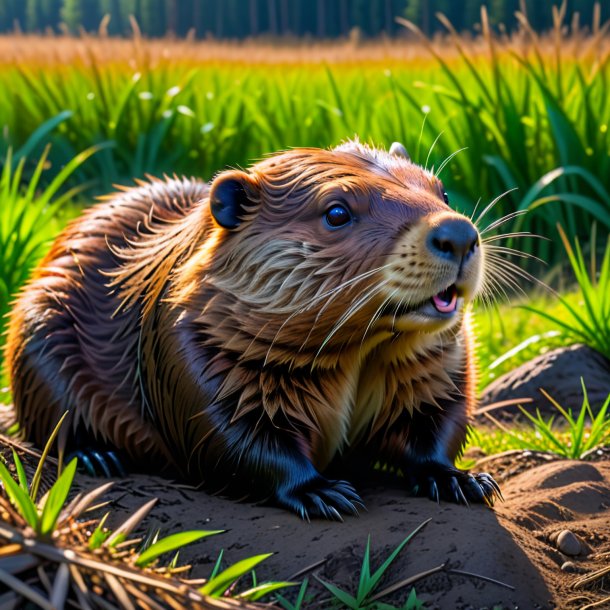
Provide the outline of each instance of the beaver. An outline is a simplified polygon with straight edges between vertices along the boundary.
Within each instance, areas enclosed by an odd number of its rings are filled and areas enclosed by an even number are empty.
[[[103,198],[63,231],[16,300],[10,319],[6,354],[17,418],[25,437],[42,446],[64,412],[69,411],[57,444],[108,472],[113,463],[168,471],[232,497],[273,503],[305,517],[339,518],[355,512],[364,504],[352,484],[328,474],[343,468],[356,472],[382,465],[402,473],[409,490],[436,500],[493,504],[501,492],[490,474],[471,474],[454,466],[466,440],[469,414],[475,401],[475,361],[468,305],[484,285],[484,248],[473,222],[452,210],[439,177],[411,162],[403,146],[396,143],[387,151],[352,140],[333,149],[297,148],[271,155],[245,170],[223,170],[210,184],[186,178],[151,179]]]

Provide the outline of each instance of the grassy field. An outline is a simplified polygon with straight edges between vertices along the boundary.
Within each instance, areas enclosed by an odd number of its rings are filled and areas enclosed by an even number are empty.
[[[209,178],[222,167],[243,165],[269,152],[295,146],[330,146],[356,134],[363,140],[383,145],[402,140],[414,159],[442,173],[454,205],[467,212],[510,190],[488,217],[489,222],[511,210],[531,210],[510,227],[553,236],[557,222],[586,242],[593,220],[610,230],[609,143],[610,98],[608,91],[610,44],[602,29],[588,36],[578,31],[566,34],[561,29],[542,39],[525,29],[511,38],[492,36],[484,26],[484,36],[474,41],[450,35],[437,45],[426,41],[297,45],[278,47],[255,43],[233,46],[210,42],[125,40],[48,38],[17,36],[0,38],[0,115],[3,127],[1,157],[12,147],[14,163],[27,154],[24,178],[30,175],[46,144],[52,143],[43,180],[51,180],[71,158],[96,143],[105,145],[75,171],[67,185],[88,185],[90,194],[108,191],[113,183],[128,183],[144,174],[181,173]],[[554,265],[563,258],[553,242],[532,241],[521,245]]]
[[[365,141],[387,146],[396,139],[404,142],[415,160],[434,169],[445,181],[453,206],[469,214],[505,194],[485,218],[482,229],[507,213],[529,210],[493,231],[524,231],[547,236],[550,240],[510,239],[503,243],[539,256],[548,266],[529,260],[516,261],[563,292],[575,288],[556,229],[559,223],[572,241],[577,236],[588,254],[593,223],[602,236],[610,229],[609,143],[607,129],[610,118],[610,44],[602,26],[591,33],[559,27],[544,38],[533,33],[527,24],[512,37],[492,35],[484,22],[481,38],[460,38],[448,28],[448,37],[432,43],[413,31],[411,40],[283,45],[157,40],[108,40],[102,36],[76,39],[21,36],[0,37],[0,112],[3,134],[0,144],[0,314],[5,314],[14,295],[59,228],[97,195],[146,174],[180,173],[208,178],[226,166],[243,166],[271,151],[296,146],[331,146],[357,134]],[[556,322],[503,303],[499,313],[493,309],[477,311],[481,386],[523,361],[567,340]],[[536,289],[534,298],[521,296],[519,301],[562,316],[565,311],[555,298]]]
[[[550,239],[508,239],[503,243],[541,257],[546,268],[532,259],[514,260],[559,290],[559,297],[518,279],[525,291],[511,304],[502,299],[495,307],[475,307],[481,387],[533,357],[567,342],[584,341],[610,357],[610,243],[604,238],[610,230],[610,90],[610,42],[603,27],[587,33],[557,24],[554,32],[539,38],[526,24],[514,36],[492,36],[484,20],[481,38],[460,38],[449,29],[447,37],[432,43],[426,40],[392,41],[270,45],[262,43],[227,44],[216,42],[90,38],[0,37],[0,302],[0,317],[8,312],[11,299],[61,228],[97,195],[148,174],[186,174],[208,179],[226,166],[243,166],[267,153],[295,146],[331,146],[357,134],[362,140],[385,146],[396,140],[404,142],[414,159],[441,174],[454,206],[469,214],[504,194],[486,217],[482,229],[514,211],[529,211],[489,230],[493,233],[532,232]],[[148,503],[114,532],[98,521],[77,522],[86,504],[96,502],[103,486],[67,508],[76,462],[68,465],[48,496],[38,497],[41,466],[30,482],[15,452],[11,461],[0,454],[0,511],[17,532],[27,526],[35,539],[26,552],[10,538],[6,549],[20,560],[52,539],[57,546],[93,553],[119,571],[110,588],[119,600],[127,595],[121,583],[139,579],[132,567],[143,568],[150,579],[150,606],[187,593],[175,558],[167,566],[158,557],[214,532],[181,532],[127,551],[131,531],[153,505]],[[519,428],[473,429],[468,447],[490,455],[509,449],[538,449],[577,459],[610,440],[609,398],[595,417],[584,394],[582,410],[573,414],[558,405],[555,419],[530,418]],[[220,557],[206,585],[191,593],[222,595],[266,556],[259,554],[220,571]],[[371,598],[379,578],[402,546],[370,577],[368,544],[357,595]],[[255,583],[239,596],[253,600],[287,583]],[[283,608],[300,608],[307,589],[306,579],[294,605],[278,597]],[[403,608],[420,608],[414,589]],[[68,563],[62,554],[58,563],[47,568],[65,570]],[[605,248],[605,263],[596,267],[595,254]],[[345,605],[348,593],[327,587]],[[558,225],[568,234],[564,244],[559,240]],[[3,391],[0,402],[10,402],[10,393]],[[25,590],[34,604],[38,593]],[[165,589],[153,586],[162,576]],[[13,463],[18,481],[7,469]],[[93,566],[103,575],[102,561]],[[0,376],[0,389],[9,382]]]

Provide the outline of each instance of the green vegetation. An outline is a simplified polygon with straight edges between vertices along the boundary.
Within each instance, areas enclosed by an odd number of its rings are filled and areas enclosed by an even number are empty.
[[[601,30],[588,38],[575,29],[567,35],[559,12],[553,36],[539,38],[522,15],[519,37],[500,39],[493,35],[484,11],[481,40],[469,41],[459,37],[445,19],[448,38],[441,46],[427,40],[413,24],[403,23],[420,37],[420,46],[404,45],[392,56],[354,47],[343,49],[340,63],[320,63],[331,54],[322,47],[308,49],[312,63],[302,63],[301,49],[259,47],[227,50],[209,43],[183,45],[179,55],[169,54],[162,43],[141,40],[113,42],[115,52],[108,56],[104,39],[89,40],[83,53],[70,38],[54,40],[54,55],[50,57],[46,39],[0,41],[4,63],[0,65],[0,85],[7,94],[0,99],[0,115],[5,117],[6,144],[18,149],[38,127],[68,111],[72,114],[46,135],[52,143],[45,180],[50,180],[80,151],[103,142],[111,144],[81,165],[71,184],[95,183],[92,192],[109,191],[114,183],[128,183],[144,174],[181,173],[209,178],[222,167],[248,164],[262,154],[292,146],[331,146],[357,133],[363,140],[386,145],[397,139],[405,143],[414,159],[443,174],[453,205],[467,213],[506,193],[479,223],[493,241],[495,229],[548,235],[559,222],[571,238],[587,241],[593,219],[606,231],[610,226],[610,198],[606,178],[610,169],[608,130],[610,103],[608,88],[610,48]],[[552,266],[563,258],[551,241],[513,238],[505,244],[535,253]],[[530,211],[509,224],[489,225],[513,211]],[[212,52],[226,56],[221,62],[209,59]],[[29,158],[41,153],[41,143]]]
[[[596,258],[595,233],[593,233],[591,241],[591,258],[588,266],[578,240],[573,248],[563,230],[559,227],[560,235],[579,289],[576,304],[566,296],[558,295],[560,306],[553,311],[531,305],[524,307],[562,330],[565,339],[585,343],[610,359],[610,238],[606,241],[605,253],[598,271]]]
[[[513,304],[501,304],[497,306],[475,308],[475,321],[476,351],[479,368],[479,389],[482,389],[497,378],[549,350],[565,344],[565,339],[555,324],[547,319],[535,316],[518,303],[527,303],[538,309],[556,313],[561,309],[556,299],[548,295],[533,296],[527,302],[523,297]],[[572,293],[565,296],[568,300],[575,301]]]
[[[398,555],[413,537],[427,525],[430,520],[423,523],[414,530],[396,547],[379,568],[371,573],[370,558],[370,535],[367,541],[362,563],[357,591],[353,595],[328,582],[318,579],[321,584],[332,594],[334,605],[352,610],[418,610],[423,607],[422,602],[418,600],[414,589],[412,588],[404,604],[398,609],[377,600],[401,588],[408,586],[409,582],[403,582],[396,586],[392,586],[378,592],[378,589],[386,572]]]
[[[39,132],[33,136],[15,156],[9,148],[0,178],[0,348],[3,342],[4,321],[9,309],[11,299],[29,276],[32,268],[46,251],[51,241],[57,234],[70,213],[70,201],[89,186],[86,182],[59,193],[72,174],[89,158],[105,146],[101,145],[93,146],[71,158],[48,183],[43,184],[42,176],[50,154],[50,145],[46,145],[30,176],[24,179],[24,172],[27,160],[24,154],[45,130],[43,125]]]
[[[287,582],[263,582],[240,592],[234,591],[238,582],[270,554],[259,555],[241,560],[218,573],[219,563],[206,583],[198,589],[179,577],[189,566],[178,566],[178,554],[170,555],[187,545],[223,531],[196,530],[179,532],[160,539],[158,532],[144,541],[130,536],[154,506],[156,499],[148,502],[112,531],[104,527],[108,514],[101,519],[86,518],[87,512],[113,483],[108,483],[68,501],[77,464],[76,458],[66,466],[47,492],[38,497],[43,468],[48,469],[47,455],[62,423],[62,417],[49,439],[32,480],[28,482],[24,466],[17,453],[13,449],[13,466],[16,472],[16,480],[6,464],[0,460],[0,545],[3,549],[0,583],[14,594],[13,603],[30,602],[42,608],[63,607],[65,603],[83,607],[96,606],[96,602],[116,603],[123,607],[135,607],[136,599],[150,607],[166,606],[171,602],[184,603],[191,602],[193,608],[204,607],[205,597],[222,597],[228,595],[247,601],[256,601],[271,593],[294,584]],[[47,580],[40,580],[38,568],[47,575]],[[47,590],[48,597],[42,594],[40,585]],[[169,556],[169,562],[162,562],[161,558]]]
[[[595,448],[610,444],[610,393],[602,406],[595,412],[591,408],[585,386],[581,379],[583,391],[583,403],[577,415],[573,414],[571,410],[563,407],[543,390],[541,391],[557,410],[557,415],[545,419],[538,409],[535,416],[522,408],[522,412],[527,421],[526,425],[519,427],[509,427],[490,417],[495,426],[494,430],[482,429],[470,429],[469,445],[480,448],[486,455],[492,455],[513,449],[522,450],[532,450],[548,452],[570,459],[580,459]]]
[[[523,273],[508,264],[506,287],[522,293],[520,304],[510,307],[500,292],[496,306],[475,309],[482,388],[499,375],[548,350],[571,341],[583,342],[610,358],[610,240],[600,260],[593,225],[606,235],[610,229],[610,144],[608,132],[610,117],[610,43],[595,18],[590,35],[568,23],[563,7],[545,19],[532,2],[528,16],[517,14],[520,31],[513,37],[492,33],[499,20],[510,20],[517,0],[494,2],[481,15],[481,38],[461,38],[445,17],[438,21],[448,36],[440,46],[422,35],[433,31],[432,9],[448,10],[456,27],[471,27],[475,17],[472,1],[460,12],[448,1],[393,0],[383,5],[416,21],[402,23],[420,43],[399,43],[389,51],[381,44],[362,47],[352,42],[339,48],[340,60],[322,44],[308,49],[311,59],[302,60],[303,47],[277,48],[255,44],[230,50],[217,43],[178,43],[170,53],[165,41],[125,40],[56,38],[51,44],[43,37],[0,39],[0,116],[4,117],[0,149],[0,349],[9,305],[60,228],[95,196],[147,174],[187,174],[209,179],[226,166],[243,166],[266,153],[294,146],[332,146],[357,133],[362,140],[384,146],[403,140],[415,160],[442,176],[454,207],[474,216],[491,255],[512,258],[535,254],[549,265],[548,280],[561,294],[523,293]],[[221,531],[185,531],[162,537],[157,531],[141,540],[131,535],[155,504],[153,500],[112,530],[87,513],[110,486],[104,485],[70,500],[77,461],[69,462],[45,494],[39,493],[48,450],[57,432],[56,428],[30,482],[16,451],[11,464],[0,461],[0,543],[3,547],[0,585],[14,591],[16,600],[47,608],[67,602],[80,607],[135,599],[151,608],[189,600],[192,608],[202,607],[205,596],[228,596],[254,602],[294,582],[258,582],[253,569],[270,555],[260,554],[222,567],[222,552],[208,580],[196,588],[181,577],[188,566],[178,566],[179,549]],[[113,33],[129,31],[129,8],[134,9],[145,32],[185,31],[189,10],[196,28],[203,18],[197,7],[214,4],[215,29],[244,35],[244,22],[232,22],[219,3],[99,0],[97,15],[84,0],[12,1],[0,5],[0,30],[15,17],[33,31],[63,19],[70,31],[96,28],[102,12],[113,15],[102,27]],[[547,396],[558,412],[549,418],[524,412],[525,424],[509,428],[496,421],[494,430],[472,429],[469,443],[489,455],[510,449],[540,450],[579,460],[597,446],[610,444],[610,395],[595,415],[583,384],[583,407],[575,414]],[[401,610],[421,609],[411,578],[380,589],[391,564],[425,523],[408,536],[374,572],[368,539],[356,592],[319,580],[332,597],[329,605],[353,609],[398,610],[379,600],[400,589],[409,590]],[[250,31],[280,32],[307,2],[254,4],[277,7],[275,26],[270,11],[250,22]],[[277,594],[277,602],[287,610],[299,610],[309,603],[307,579],[292,599]],[[328,35],[326,19],[319,16],[320,1],[301,26]],[[372,33],[384,28],[383,18],[366,19],[361,1],[354,21]],[[554,32],[541,38],[530,27],[548,24],[553,18]],[[565,252],[577,286],[563,278]],[[541,273],[532,257],[521,262],[537,276]],[[589,1],[574,0],[573,4],[591,12]],[[564,250],[553,237],[559,225]],[[291,5],[285,24],[280,7]],[[531,239],[532,234],[550,237],[550,241]],[[40,582],[40,570],[52,580]],[[348,31],[340,14],[341,32]]]

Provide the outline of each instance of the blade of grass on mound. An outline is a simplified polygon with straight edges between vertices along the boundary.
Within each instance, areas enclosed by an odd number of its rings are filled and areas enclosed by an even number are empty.
[[[268,582],[259,584],[252,588],[240,593],[236,597],[239,599],[243,599],[249,601],[258,601],[263,597],[275,591],[297,585],[298,583],[283,581],[278,581],[276,582]]]
[[[95,529],[92,533],[89,539],[88,544],[88,549],[92,551],[101,548],[106,539],[110,536],[112,532],[108,530],[105,530],[105,524],[108,517],[110,513],[105,513],[98,523]]]
[[[367,589],[367,592],[372,592],[377,585],[388,568],[394,561],[398,555],[407,544],[432,520],[428,519],[421,524],[416,528],[403,540],[383,563],[362,585]],[[359,599],[360,597],[360,590],[359,592]]]
[[[271,553],[253,556],[237,562],[221,572],[213,578],[212,578],[203,586],[199,590],[200,593],[214,597],[219,597],[223,595],[230,586],[260,563],[271,556]]]
[[[280,605],[286,610],[301,610],[304,602],[308,587],[309,583],[309,579],[305,578],[302,582],[299,591],[295,600],[294,604],[281,595],[277,593],[276,598]]]

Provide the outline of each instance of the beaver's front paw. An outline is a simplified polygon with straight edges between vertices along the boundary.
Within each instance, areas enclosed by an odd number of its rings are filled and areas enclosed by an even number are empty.
[[[276,500],[278,504],[294,512],[305,520],[318,517],[333,520],[342,521],[342,514],[358,515],[358,508],[364,508],[363,501],[350,483],[340,480],[329,480],[319,476],[295,487],[286,486],[277,490],[276,495]]]
[[[459,504],[482,503],[493,506],[497,499],[503,499],[499,486],[491,476],[487,473],[474,474],[441,464],[433,462],[423,464],[411,465],[407,472],[407,479],[414,494],[426,496],[435,501],[445,500]]]

